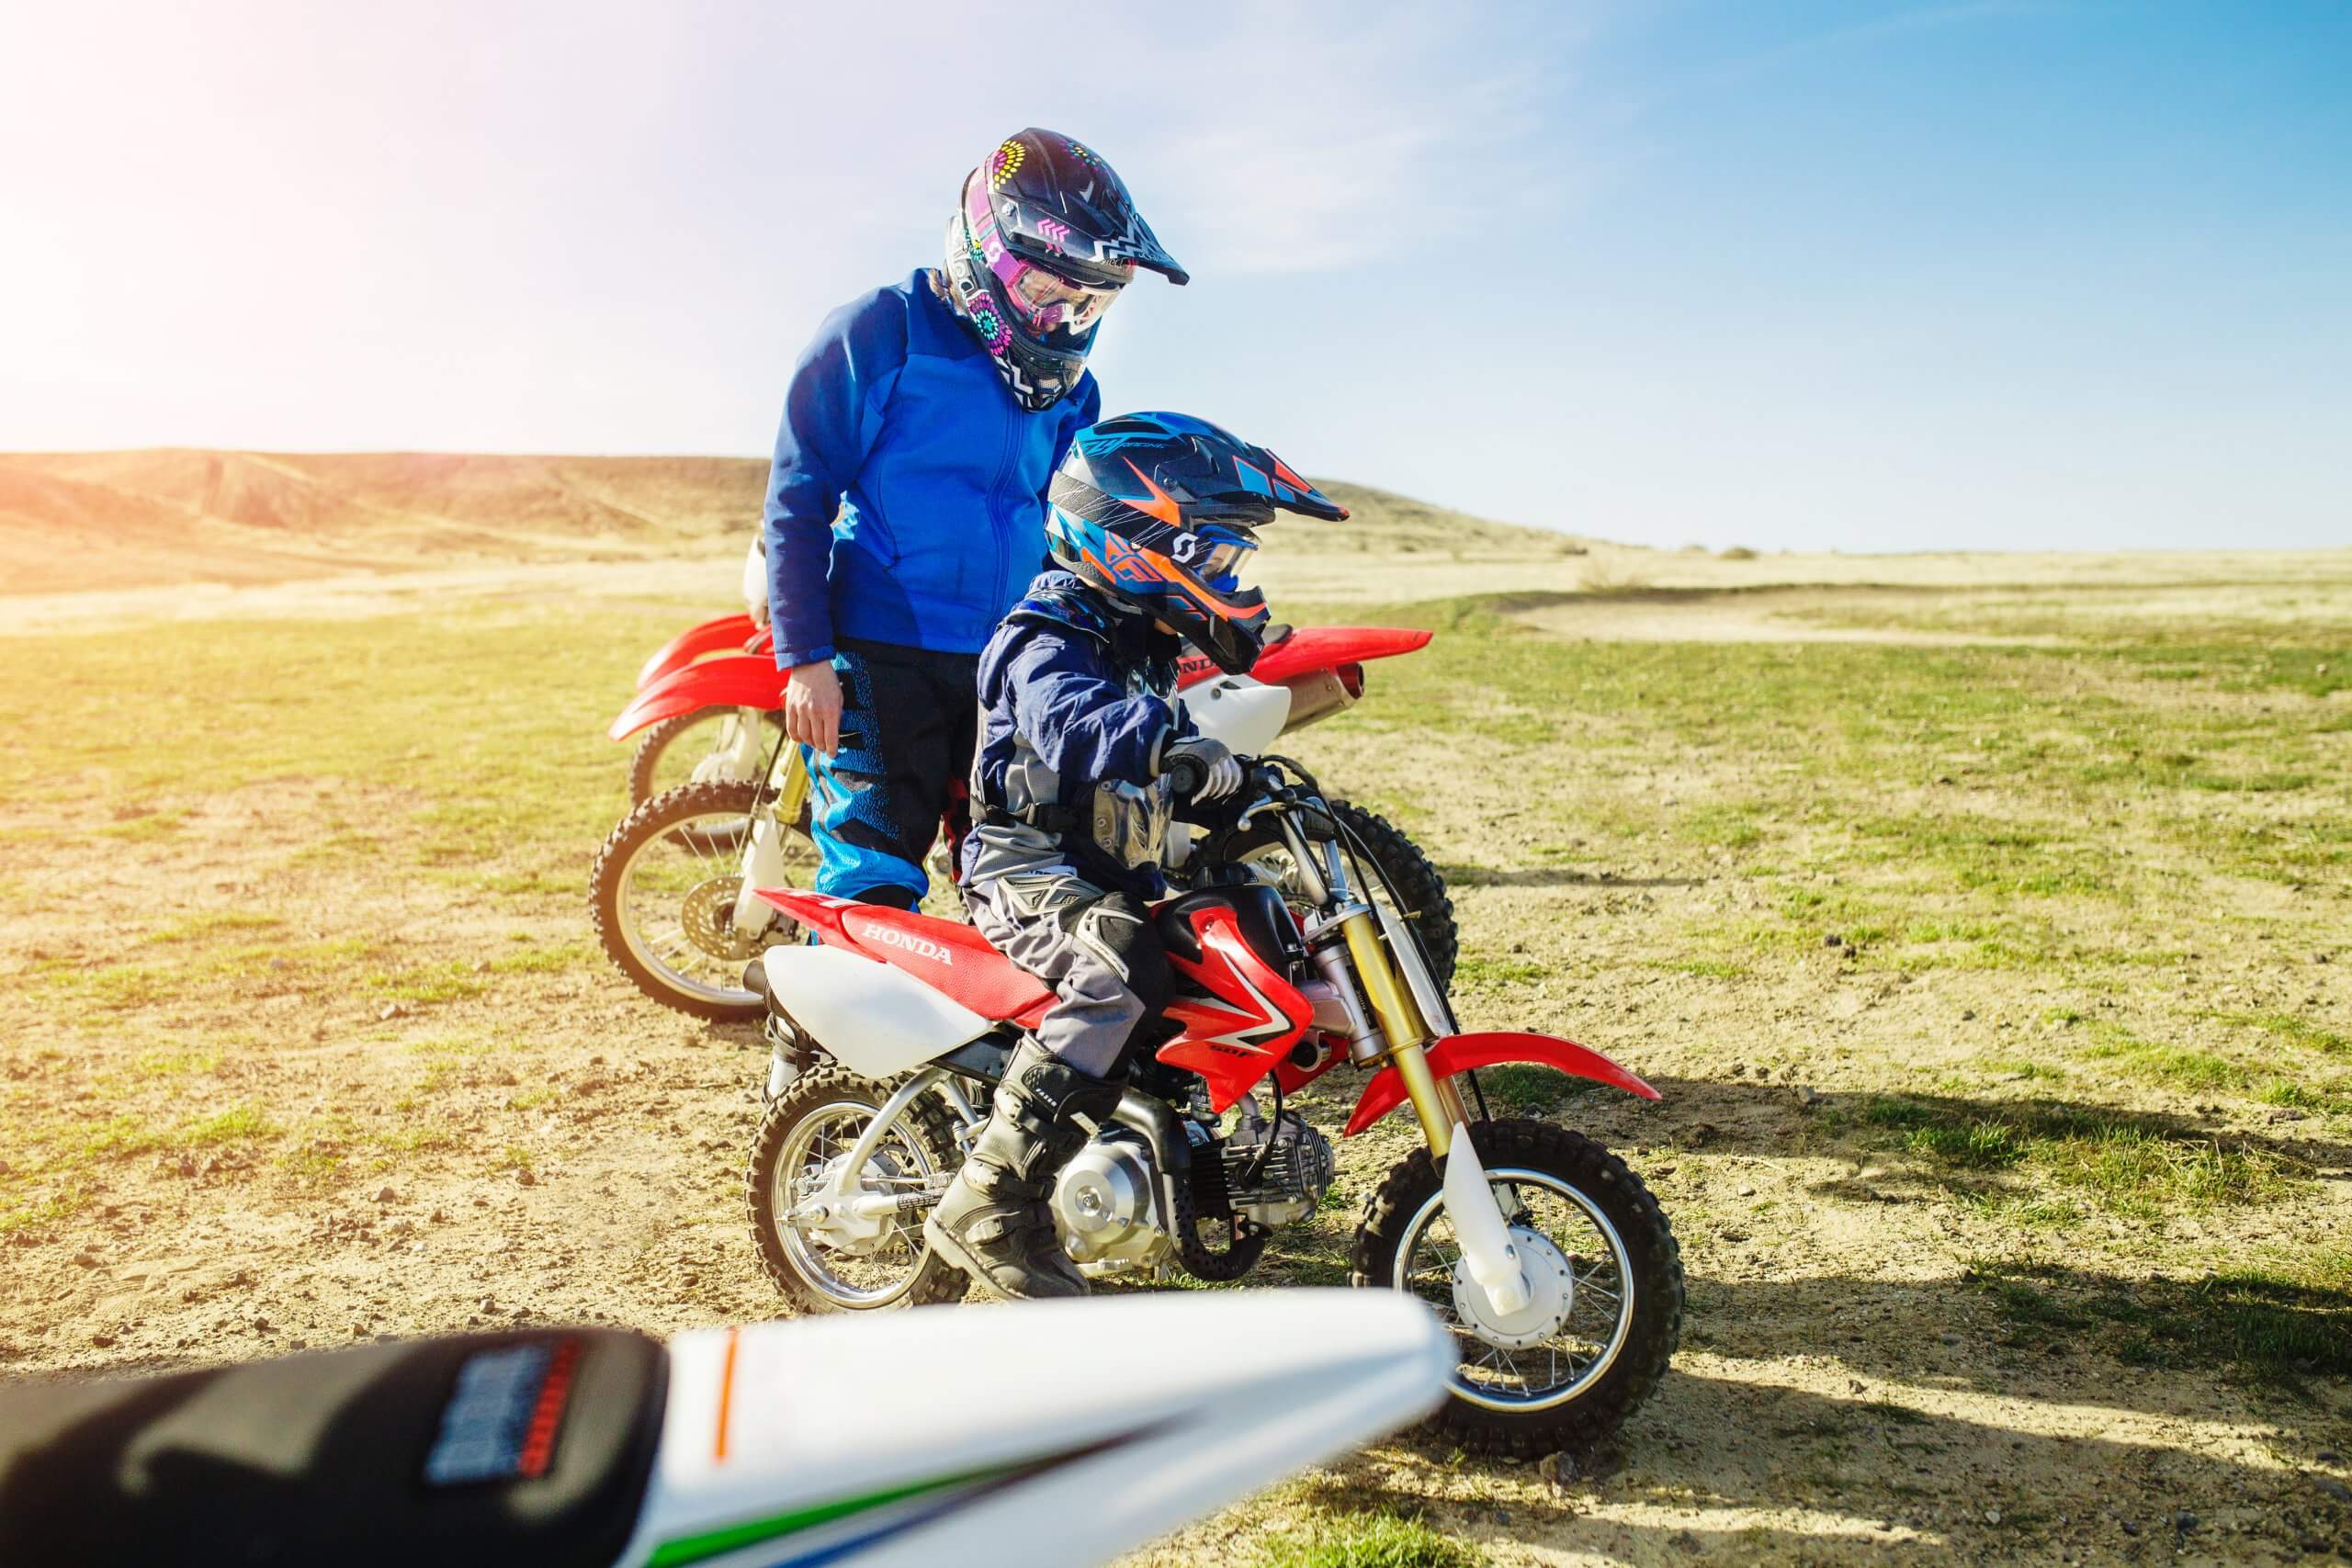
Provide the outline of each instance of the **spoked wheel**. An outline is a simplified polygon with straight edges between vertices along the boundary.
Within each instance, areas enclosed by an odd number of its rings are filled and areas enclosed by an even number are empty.
[[[1363,890],[1378,902],[1390,904],[1416,932],[1439,986],[1450,987],[1459,948],[1454,916],[1443,878],[1416,844],[1385,818],[1346,801],[1331,802],[1334,816],[1370,856],[1386,885]],[[1283,892],[1287,901],[1303,906],[1306,897],[1294,860],[1278,829],[1270,825],[1235,841],[1231,855]]]
[[[962,1157],[945,1111],[933,1096],[925,1095],[897,1120],[852,1183],[855,1198],[868,1200],[862,1213],[840,1201],[838,1177],[854,1145],[897,1086],[857,1078],[835,1066],[807,1074],[770,1104],[755,1136],[747,1170],[747,1200],[752,1233],[764,1272],[796,1308],[807,1312],[870,1311],[956,1301],[967,1293],[967,1277],[930,1249],[922,1234],[926,1204],[917,1203],[893,1214],[879,1212],[890,1199],[935,1198],[952,1178]]]
[[[1462,1353],[1450,1399],[1437,1419],[1468,1448],[1528,1456],[1588,1446],[1613,1433],[1657,1386],[1679,1341],[1685,1296],[1678,1245],[1656,1201],[1618,1156],[1574,1132],[1532,1119],[1478,1122],[1470,1132],[1537,1298],[1510,1320],[1498,1319],[1468,1275],[1442,1200],[1441,1169],[1425,1148],[1396,1165],[1375,1194],[1355,1241],[1351,1283],[1407,1290],[1429,1303],[1453,1332]]]
[[[704,783],[670,791],[638,808],[616,829],[600,853],[592,876],[592,913],[604,950],[648,997],[682,1011],[714,1021],[750,1020],[763,1015],[763,1001],[741,984],[742,970],[767,946],[799,938],[800,927],[778,914],[759,931],[737,931],[732,915],[741,884],[742,825],[762,807],[760,787],[752,783]],[[808,886],[816,868],[817,852],[802,830],[782,832],[785,879],[791,886]]]
[[[735,707],[708,707],[664,720],[645,732],[632,758],[629,781],[632,807],[639,806],[672,789],[692,783],[740,783],[755,781],[773,752],[781,729],[781,714]],[[745,823],[740,820],[716,838],[710,848],[739,846]],[[758,725],[757,733],[746,738],[747,716]]]

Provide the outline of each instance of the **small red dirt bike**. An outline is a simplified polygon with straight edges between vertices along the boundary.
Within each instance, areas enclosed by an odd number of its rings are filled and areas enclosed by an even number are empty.
[[[775,667],[767,637],[744,615],[708,622],[684,634],[648,662],[640,690],[609,728],[615,739],[643,734],[632,770],[632,789],[652,788],[684,767],[684,782],[644,798],[607,838],[592,875],[592,916],[607,955],[648,997],[682,1011],[719,1021],[758,1019],[762,1000],[738,980],[745,964],[767,946],[801,940],[800,925],[752,896],[755,888],[808,885],[819,860],[808,829],[808,776],[798,747],[784,745],[780,714],[788,676]],[[1363,662],[1415,651],[1432,635],[1419,629],[1316,627],[1285,631],[1269,643],[1248,676],[1225,675],[1203,657],[1179,665],[1181,698],[1198,727],[1242,755],[1265,751],[1279,736],[1347,709],[1363,694]],[[1405,833],[1372,811],[1342,801],[1332,808],[1377,859],[1442,980],[1451,977],[1457,938],[1442,876]],[[1268,879],[1288,888],[1295,876],[1279,837],[1261,829],[1252,850]],[[1181,830],[1168,847],[1170,871],[1182,875],[1191,841]],[[747,631],[756,651],[710,654]],[[940,885],[953,882],[954,867],[941,866]]]
[[[698,623],[656,650],[638,671],[633,700],[608,732],[615,740],[639,738],[631,756],[628,784],[633,807],[684,783],[712,779],[753,780],[779,726],[785,675],[774,668],[772,633],[748,615],[737,614]],[[727,675],[679,681],[673,677],[705,664],[728,664]],[[751,671],[752,664],[765,664],[764,676]],[[749,672],[755,676],[747,687],[741,677]]]
[[[1442,1419],[1468,1447],[1532,1455],[1594,1440],[1615,1429],[1658,1382],[1679,1337],[1684,1290],[1678,1247],[1659,1205],[1621,1158],[1574,1131],[1542,1121],[1487,1117],[1475,1068],[1531,1061],[1656,1100],[1642,1079],[1586,1047],[1533,1033],[1459,1033],[1442,987],[1365,847],[1297,763],[1263,757],[1237,799],[1204,824],[1191,887],[1154,911],[1179,987],[1114,1116],[1060,1174],[1050,1202],[1064,1246],[1083,1273],[1238,1280],[1257,1263],[1275,1232],[1316,1213],[1336,1175],[1331,1142],[1284,1101],[1342,1064],[1370,1075],[1341,1136],[1355,1136],[1409,1101],[1423,1140],[1376,1185],[1352,1242],[1351,1283],[1408,1291],[1429,1303],[1453,1333],[1458,1356]],[[967,1279],[926,1247],[921,1223],[959,1167],[1012,1051],[1057,999],[961,923],[779,888],[756,891],[821,942],[768,950],[746,978],[764,991],[773,1062],[747,1175],[751,1224],[765,1272],[804,1311],[871,1310],[961,1299]],[[1277,891],[1242,852],[1268,830],[1283,845],[1300,888]]]

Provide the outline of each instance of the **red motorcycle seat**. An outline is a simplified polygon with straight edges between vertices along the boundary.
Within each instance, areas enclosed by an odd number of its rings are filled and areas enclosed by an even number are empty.
[[[866,955],[903,970],[978,1015],[998,1021],[1015,1020],[1056,999],[1051,988],[997,952],[975,928],[945,919],[885,907],[862,905],[842,910],[842,930]]]

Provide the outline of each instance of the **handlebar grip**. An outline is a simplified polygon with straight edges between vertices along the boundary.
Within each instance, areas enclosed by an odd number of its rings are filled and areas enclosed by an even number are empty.
[[[1179,796],[1189,799],[1197,792],[1207,777],[1205,767],[1196,757],[1181,755],[1171,759],[1166,772],[1173,791]]]

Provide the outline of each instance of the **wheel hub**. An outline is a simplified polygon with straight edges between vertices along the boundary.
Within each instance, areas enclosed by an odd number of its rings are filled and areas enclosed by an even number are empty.
[[[1574,1276],[1569,1259],[1549,1237],[1527,1225],[1513,1224],[1509,1233],[1531,1293],[1527,1305],[1509,1314],[1498,1313],[1468,1269],[1467,1259],[1457,1260],[1451,1272],[1454,1307],[1460,1321],[1485,1342],[1513,1350],[1539,1344],[1558,1333],[1569,1315],[1574,1304]]]
[[[824,1246],[845,1254],[864,1257],[880,1249],[894,1235],[898,1224],[892,1213],[858,1213],[843,1200],[859,1196],[890,1194],[897,1190],[890,1179],[899,1172],[879,1154],[867,1161],[861,1181],[843,1187],[841,1181],[848,1154],[840,1154],[804,1178],[803,1197],[791,1217],[796,1226]]]
[[[717,959],[742,962],[757,955],[762,947],[757,936],[741,933],[734,927],[733,913],[741,885],[738,876],[710,878],[693,888],[684,898],[680,917],[683,929],[696,949]]]

